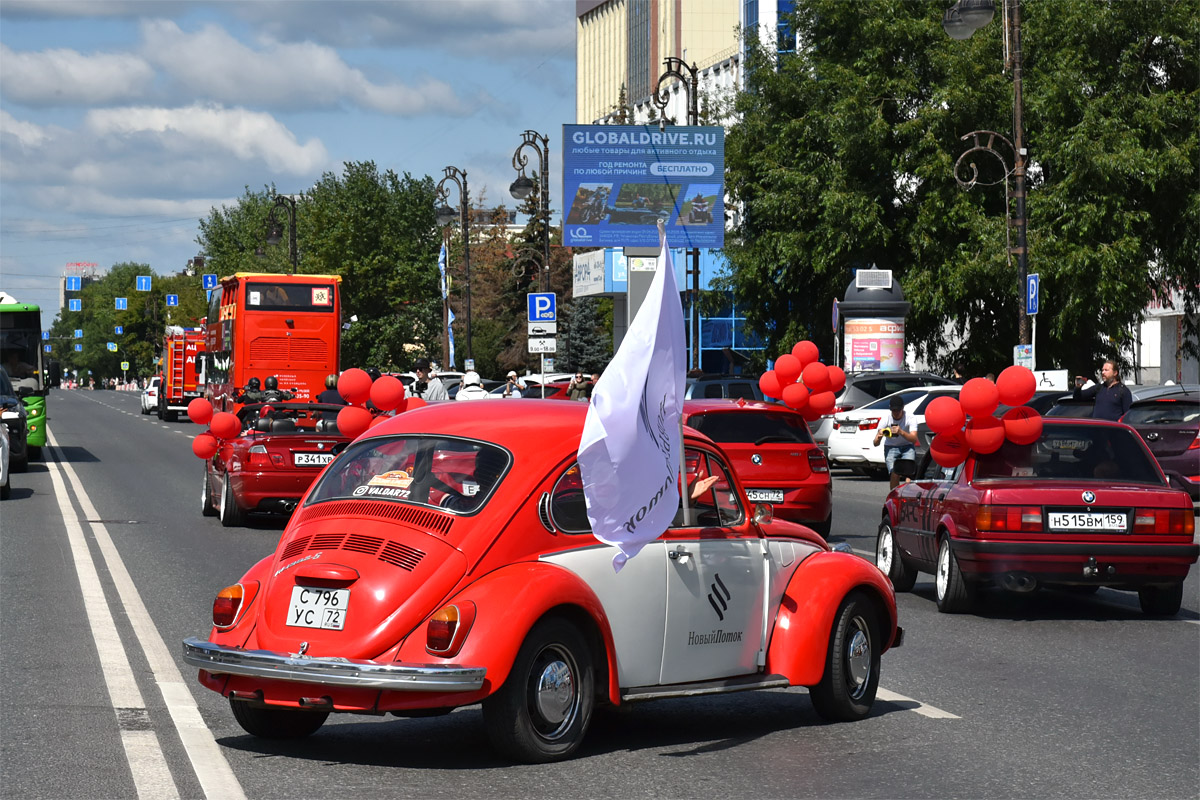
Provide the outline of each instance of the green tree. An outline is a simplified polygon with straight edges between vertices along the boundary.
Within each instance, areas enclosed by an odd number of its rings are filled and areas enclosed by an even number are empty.
[[[964,192],[953,179],[953,164],[966,147],[959,137],[978,128],[1012,135],[1011,79],[1002,72],[1000,19],[965,41],[950,41],[940,26],[945,4],[918,0],[879,0],[864,7],[835,0],[807,0],[793,16],[797,53],[777,59],[771,50],[753,47],[747,66],[748,86],[736,104],[742,117],[727,137],[728,190],[745,211],[726,243],[731,268],[722,281],[775,353],[809,337],[830,355],[832,341],[826,321],[833,298],[842,296],[857,267],[892,268],[913,305],[907,327],[909,342],[944,366],[960,358],[978,371],[1010,364],[1020,300],[1016,269],[1005,251],[1005,197],[1001,186]],[[1164,285],[1183,289],[1194,311],[1198,298],[1195,265],[1200,263],[1197,84],[1197,0],[1153,0],[1128,4],[1101,0],[1060,0],[1023,6],[1025,135],[1031,159],[1028,202],[1030,271],[1041,273],[1045,295],[1038,333],[1039,362],[1081,367],[1127,343],[1153,292]],[[947,327],[962,340],[958,351],[946,351]]]
[[[612,357],[612,337],[611,324],[605,324],[601,298],[591,297],[580,297],[572,300],[565,308],[565,326],[560,329],[564,335],[560,336],[560,363],[564,370],[581,369],[588,373],[602,372]]]

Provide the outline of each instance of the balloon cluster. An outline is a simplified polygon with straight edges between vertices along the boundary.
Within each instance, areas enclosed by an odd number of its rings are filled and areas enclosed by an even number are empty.
[[[1022,366],[1012,366],[1001,372],[995,383],[985,378],[971,379],[964,384],[957,398],[946,396],[935,399],[926,408],[925,423],[936,434],[930,446],[932,458],[943,467],[954,467],[966,460],[969,451],[984,454],[993,453],[1001,447],[1006,439],[1018,445],[1032,444],[1042,434],[1043,418],[1033,409],[1023,405],[1035,394],[1036,378],[1032,371]],[[992,415],[1001,402],[1012,407],[998,419]]]
[[[796,343],[789,354],[781,355],[776,359],[774,369],[766,372],[759,378],[759,386],[766,396],[782,399],[786,405],[801,412],[805,419],[812,422],[834,410],[836,394],[845,387],[846,377],[844,370],[836,366],[827,366],[819,361],[818,347],[808,339]]]
[[[407,398],[403,382],[392,376],[385,375],[373,381],[367,371],[357,368],[351,368],[342,373],[338,381],[338,393],[350,404],[338,412],[337,423],[339,431],[353,440],[370,428],[387,420],[386,411],[399,413],[417,408],[426,404],[422,398]],[[365,405],[368,399],[380,413],[377,417]]]
[[[215,455],[222,441],[234,438],[241,432],[241,423],[237,415],[227,412],[214,413],[213,405],[205,398],[195,398],[188,405],[187,412],[190,419],[197,424],[210,426],[208,430],[195,438],[192,443],[193,454],[203,459],[208,459]]]

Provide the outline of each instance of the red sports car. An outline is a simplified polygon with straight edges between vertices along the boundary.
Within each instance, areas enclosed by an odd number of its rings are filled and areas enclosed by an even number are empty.
[[[748,501],[772,504],[774,516],[804,524],[828,539],[832,520],[832,483],[825,455],[813,439],[807,423],[799,412],[785,406],[759,401],[706,399],[684,402],[684,422],[717,442],[728,456],[735,471],[746,487]]]
[[[726,454],[704,435],[684,429],[688,481],[715,476],[716,484],[692,501],[698,525],[674,524],[615,573],[611,560],[617,551],[592,537],[576,458],[587,405],[527,399],[519,403],[436,404],[400,414],[354,441],[329,465],[293,515],[274,552],[216,595],[210,638],[183,642],[185,661],[200,668],[200,683],[228,697],[236,720],[252,735],[295,739],[315,732],[331,712],[422,716],[480,702],[493,745],[515,759],[542,763],[567,757],[581,745],[597,704],[618,705],[645,700],[795,685],[808,686],[816,712],[833,721],[866,717],[876,696],[882,652],[901,643],[892,587],[874,566],[848,553],[836,552],[805,527],[772,519],[769,506],[750,505]]]
[[[290,513],[326,464],[333,460],[335,448],[351,441],[337,429],[336,416],[343,406],[305,402],[247,404],[237,413],[242,422],[242,431],[237,438],[224,442],[214,456],[206,461],[202,497],[202,515],[217,516],[225,527],[242,525],[248,512]]]
[[[1136,433],[1126,425],[1095,419],[1046,419],[1041,437],[1031,445],[1008,442],[989,456],[972,453],[963,465],[947,471],[926,455],[913,482],[900,485],[887,496],[877,540],[876,562],[898,591],[910,590],[918,572],[934,573],[938,610],[951,613],[969,611],[977,587],[990,584],[1018,592],[1031,592],[1040,586],[1107,587],[1136,591],[1145,614],[1174,615],[1180,608],[1184,581],[1200,550],[1193,540],[1195,528],[1191,501],[1186,493],[1170,487],[1155,460]]]

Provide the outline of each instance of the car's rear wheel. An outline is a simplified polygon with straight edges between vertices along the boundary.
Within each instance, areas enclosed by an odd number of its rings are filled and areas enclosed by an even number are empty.
[[[1166,586],[1147,586],[1138,590],[1138,595],[1141,608],[1144,614],[1155,616],[1171,616],[1177,614],[1181,607],[1183,591],[1183,582],[1182,581]]]
[[[824,674],[819,684],[809,688],[814,709],[823,719],[833,722],[858,720],[867,716],[873,704],[878,687],[881,649],[881,641],[875,607],[867,597],[856,590],[844,597],[835,620],[828,645]]]
[[[578,630],[564,619],[550,618],[535,625],[520,648],[511,672],[499,690],[482,703],[489,738],[496,749],[513,759],[529,763],[542,763],[560,760],[570,756],[581,744],[588,728],[594,704],[594,671],[590,648]]]
[[[223,484],[219,510],[219,518],[224,527],[233,527],[243,525],[244,514],[239,508],[233,495],[232,482],[227,472]]]
[[[237,722],[248,733],[261,738],[274,739],[297,739],[306,737],[317,731],[327,719],[330,712],[257,707],[248,702],[230,698],[230,707]]]
[[[906,592],[912,589],[916,579],[916,571],[904,562],[896,542],[893,529],[889,522],[885,520],[880,525],[877,538],[876,557],[876,566],[891,580],[894,590],[900,592]]]
[[[203,470],[202,499],[202,516],[210,517],[217,515],[217,508],[212,504],[208,464],[206,463]]]
[[[963,577],[950,546],[950,539],[948,535],[943,535],[939,544],[938,558],[935,577],[936,597],[938,610],[943,613],[962,613],[970,610],[974,597],[973,587]]]

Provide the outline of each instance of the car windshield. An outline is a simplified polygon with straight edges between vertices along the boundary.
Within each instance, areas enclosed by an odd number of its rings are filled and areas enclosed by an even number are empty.
[[[774,442],[811,444],[813,440],[802,417],[790,413],[767,411],[732,411],[695,414],[688,417],[687,424],[719,443],[753,443],[757,445]]]
[[[1162,485],[1162,480],[1150,455],[1146,453],[1135,433],[1127,428],[1103,426],[1070,425],[1046,423],[1040,438],[1031,445],[1018,445],[1007,440],[997,452],[977,457],[974,474],[974,480],[997,479],[1030,479],[1102,480],[1108,482],[1129,482]]]
[[[1200,402],[1171,400],[1161,400],[1144,405],[1136,405],[1125,414],[1121,421],[1127,424],[1134,425],[1179,424],[1196,423],[1200,418]]]
[[[457,513],[466,514],[477,512],[494,493],[511,464],[511,456],[507,451],[486,442],[453,438],[415,435],[371,438],[355,442],[326,468],[311,492],[306,505],[332,500],[349,499],[383,500],[438,507]]]

